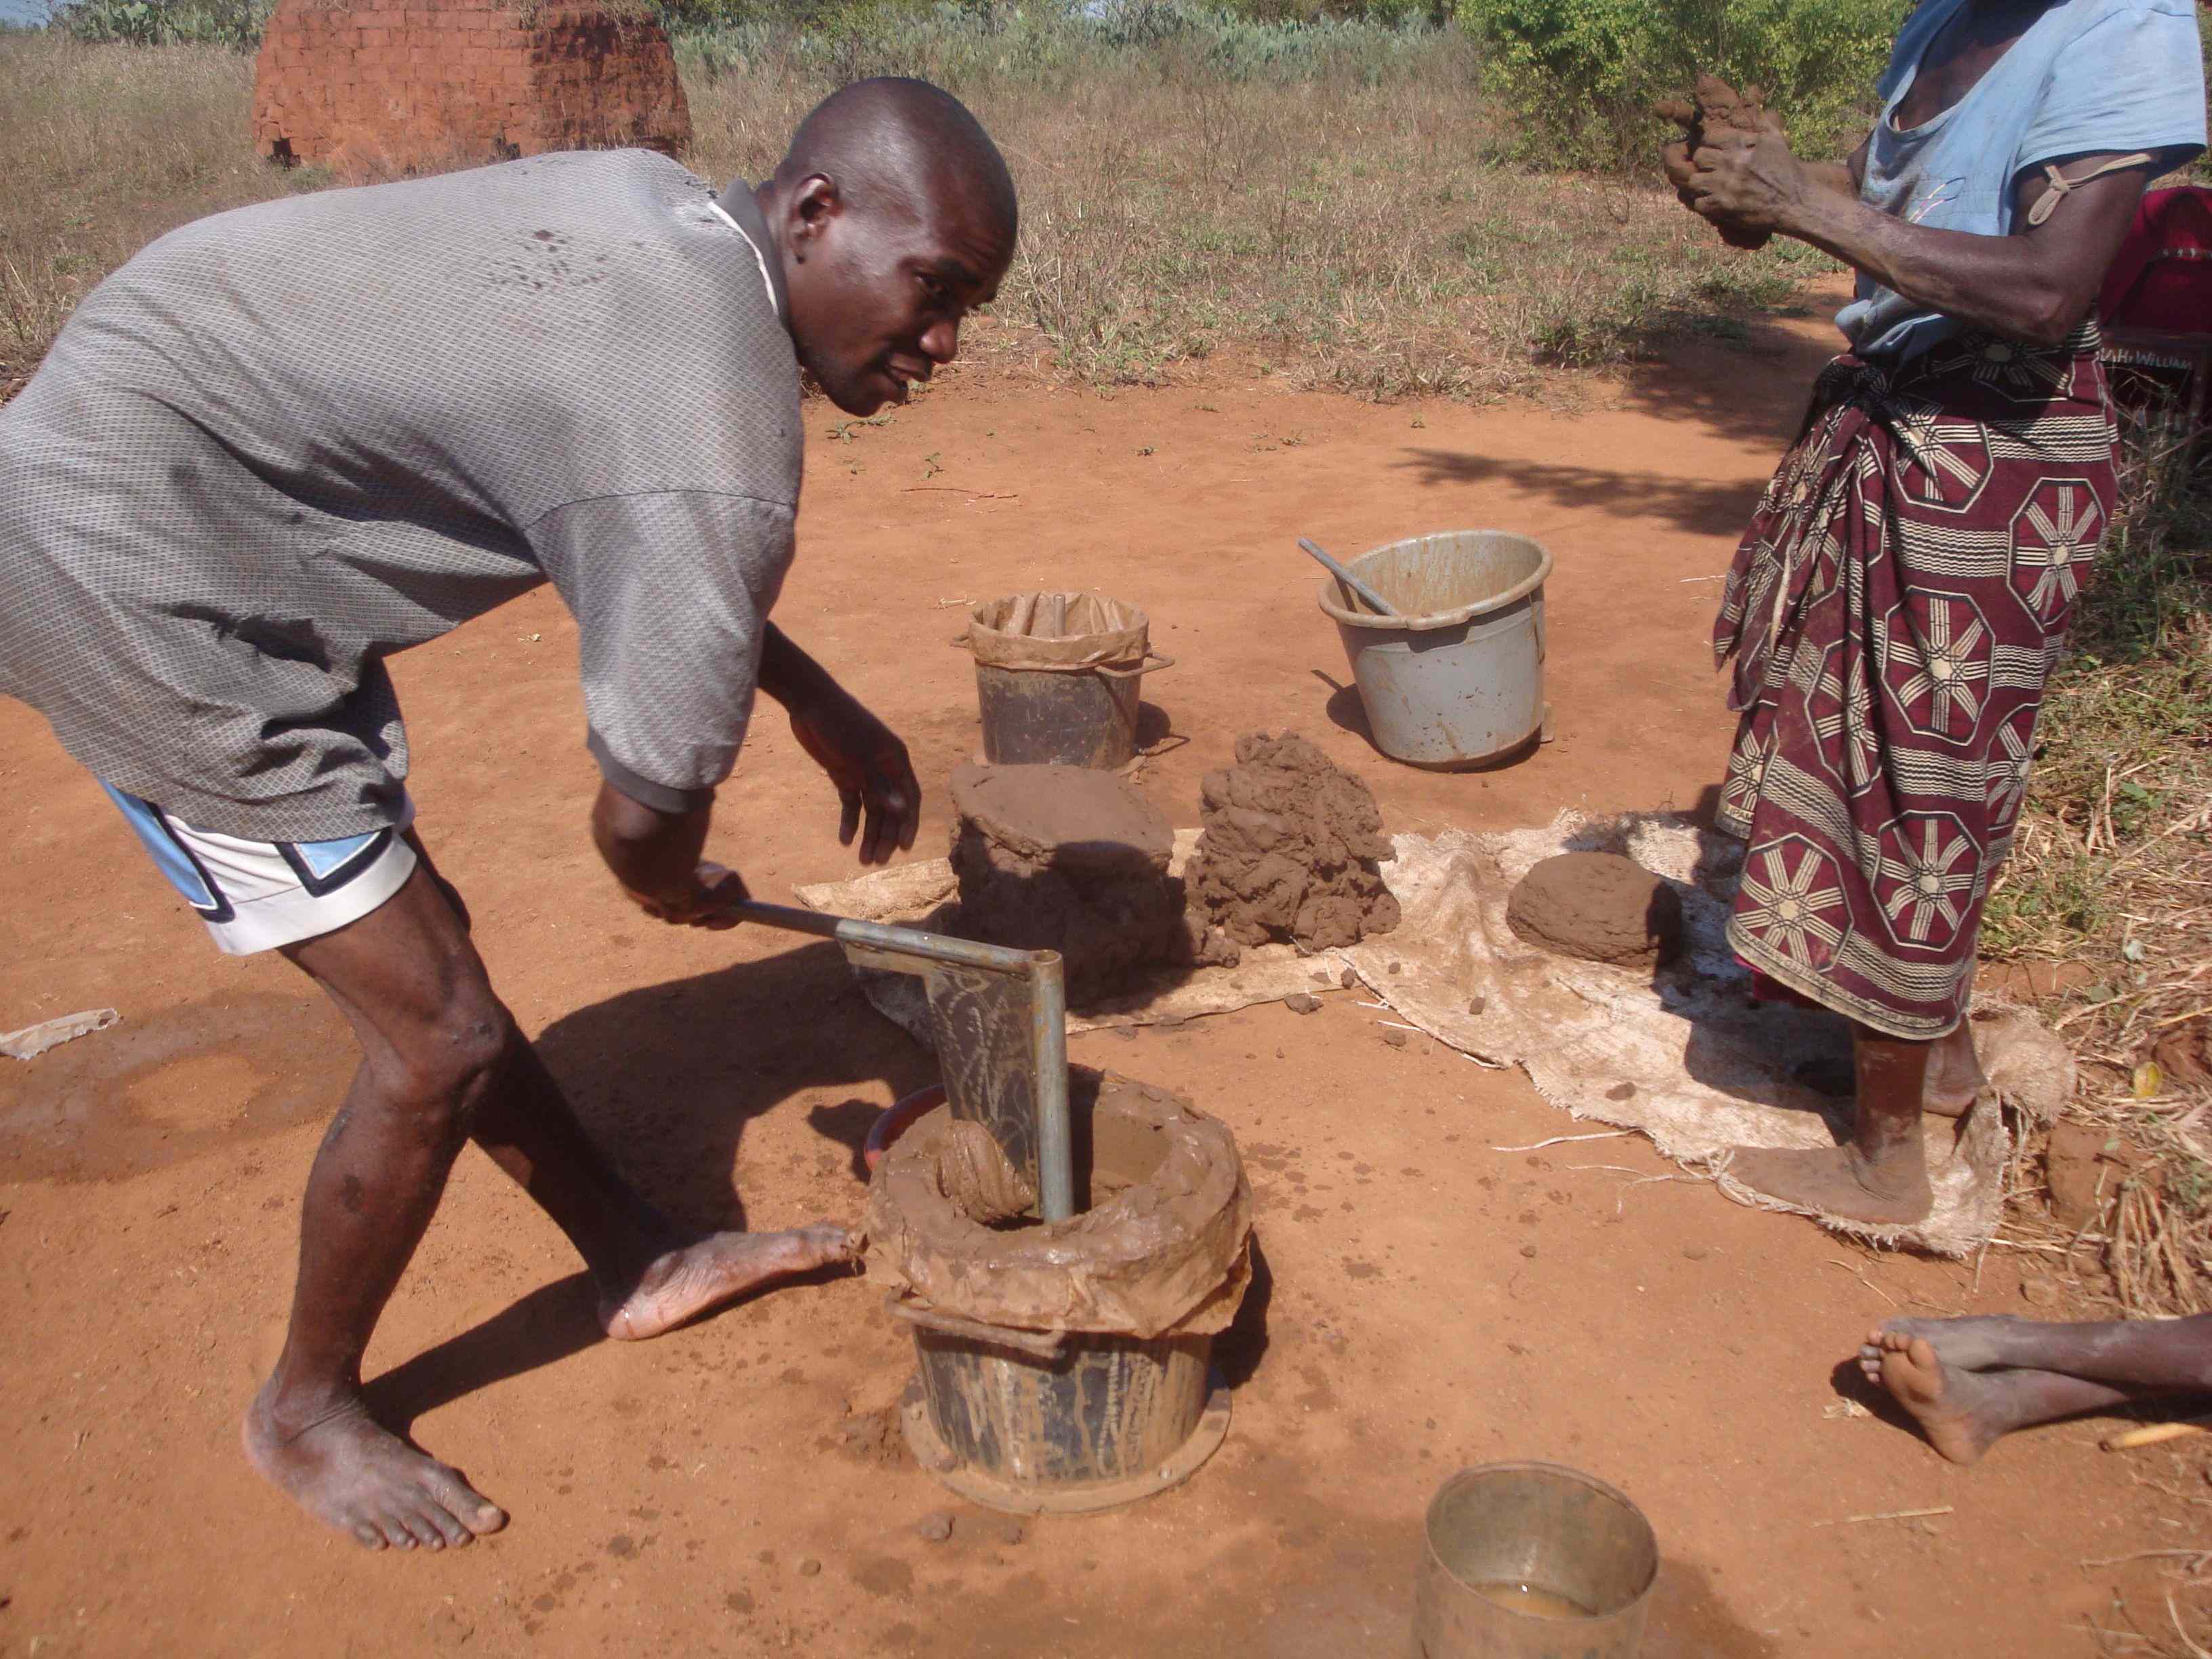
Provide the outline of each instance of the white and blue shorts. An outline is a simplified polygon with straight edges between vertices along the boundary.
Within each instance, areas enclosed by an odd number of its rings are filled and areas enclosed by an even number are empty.
[[[399,890],[417,865],[416,855],[404,833],[413,818],[412,801],[406,802],[398,824],[339,840],[301,842],[270,842],[239,838],[189,826],[152,803],[102,784],[146,847],[160,871],[200,915],[221,951],[235,956],[255,953],[328,933],[374,911]]]

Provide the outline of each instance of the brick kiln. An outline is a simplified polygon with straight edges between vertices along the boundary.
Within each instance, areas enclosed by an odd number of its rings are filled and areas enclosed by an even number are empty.
[[[690,118],[666,35],[653,16],[624,0],[611,4],[499,4],[473,0],[428,4],[329,3],[327,0],[281,0],[265,31],[257,65],[253,124],[256,149],[277,161],[319,162],[351,173],[398,173],[568,149],[640,146],[672,154],[690,137]]]

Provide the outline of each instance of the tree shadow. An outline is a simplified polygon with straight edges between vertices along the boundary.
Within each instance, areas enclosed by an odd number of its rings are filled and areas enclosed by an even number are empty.
[[[1714,435],[1753,446],[1771,445],[1778,455],[1801,428],[1814,382],[1821,368],[1845,346],[1842,337],[1831,331],[1809,338],[1787,326],[1783,317],[1743,319],[1739,338],[1683,343],[1627,367],[1620,380],[1627,406],[1671,422],[1692,422]]]
[[[1692,532],[1733,538],[1742,532],[1776,463],[1802,428],[1813,384],[1820,368],[1844,343],[1803,337],[1774,317],[1730,322],[1728,338],[1679,341],[1625,368],[1619,380],[1626,408],[1678,429],[1694,428],[1758,453],[1754,473],[1732,480],[1686,478],[1650,469],[1601,467],[1431,449],[1413,449],[1399,465],[1425,486],[1500,483],[1538,494],[1567,508],[1620,519],[1656,519]]]
[[[1627,471],[1570,464],[1433,449],[1413,449],[1396,465],[1424,486],[1500,484],[1543,495],[1562,507],[1622,519],[1663,520],[1690,532],[1725,538],[1738,535],[1748,521],[1768,479],[1764,476],[1723,482],[1685,479],[1650,471]]]

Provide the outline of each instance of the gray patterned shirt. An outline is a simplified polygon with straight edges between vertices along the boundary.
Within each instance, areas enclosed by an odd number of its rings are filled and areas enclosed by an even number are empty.
[[[0,690],[39,708],[70,752],[105,781],[213,831],[262,840],[335,839],[395,822],[407,768],[405,737],[384,661],[550,578],[577,619],[590,746],[617,787],[664,809],[701,800],[730,771],[750,717],[766,618],[788,567],[802,465],[798,373],[767,234],[748,192],[727,199],[659,155],[622,151],[543,156],[441,177],[293,198],[206,218],[155,241],[84,300],[27,387],[0,413]]]

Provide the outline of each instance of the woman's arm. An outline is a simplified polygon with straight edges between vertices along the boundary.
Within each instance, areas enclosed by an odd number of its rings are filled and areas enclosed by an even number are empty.
[[[1868,206],[1795,157],[1779,136],[1762,136],[1754,144],[1698,150],[1683,192],[1695,210],[1718,222],[1778,232],[1819,246],[1902,295],[1964,323],[2022,340],[2053,345],[2067,338],[2085,317],[2157,164],[2149,161],[2095,178],[2069,191],[2044,224],[2030,223],[2030,210],[2050,187],[2039,168],[2015,179],[2017,231],[2006,237],[1922,227]],[[2069,178],[2083,178],[2112,156],[2069,157],[2060,167]]]

